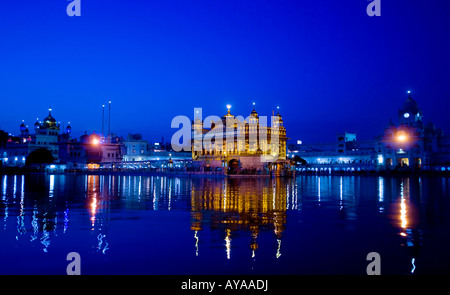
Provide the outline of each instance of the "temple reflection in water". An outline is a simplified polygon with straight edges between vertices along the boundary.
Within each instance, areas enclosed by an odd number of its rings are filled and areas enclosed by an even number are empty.
[[[77,245],[86,245],[91,253],[106,255],[135,248],[138,242],[143,256],[148,255],[154,247],[168,257],[175,253],[158,248],[155,237],[165,236],[166,240],[158,238],[158,243],[180,246],[180,256],[176,259],[185,259],[190,256],[200,262],[215,255],[234,262],[246,256],[250,258],[284,260],[276,258],[284,257],[288,260],[300,254],[292,250],[307,247],[326,240],[328,247],[334,247],[333,231],[337,232],[334,237],[354,232],[364,234],[368,232],[386,239],[386,249],[394,249],[393,243],[403,251],[401,255],[392,255],[400,259],[407,255],[407,271],[412,274],[422,270],[424,262],[420,255],[423,251],[422,244],[429,244],[430,234],[425,241],[424,232],[430,228],[439,228],[433,238],[438,239],[443,235],[437,234],[448,232],[448,201],[450,182],[449,178],[407,177],[307,176],[300,176],[294,179],[270,178],[213,178],[203,177],[183,178],[154,176],[106,175],[37,175],[4,175],[0,177],[0,191],[2,201],[0,205],[0,238],[4,241],[3,252],[8,254],[8,244],[25,249],[38,249],[42,253],[48,253],[65,244],[70,249],[74,233],[77,238]],[[357,235],[345,247],[355,247],[364,242],[356,239]],[[210,249],[218,249],[219,255]]]
[[[287,203],[297,203],[295,181],[286,181],[279,178],[271,179],[252,178],[242,179],[238,178],[224,179],[208,179],[204,178],[192,182],[191,199],[191,228],[194,232],[196,247],[196,254],[198,254],[198,232],[202,230],[205,225],[223,232],[227,258],[230,259],[231,253],[231,245],[234,232],[247,232],[251,237],[250,247],[253,258],[258,247],[258,236],[261,231],[273,231],[274,237],[277,241],[278,247],[276,254],[279,258],[282,236],[286,222]]]

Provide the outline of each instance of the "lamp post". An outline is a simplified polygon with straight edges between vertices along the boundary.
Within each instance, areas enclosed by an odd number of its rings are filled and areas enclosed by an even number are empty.
[[[402,142],[405,142],[407,140],[407,136],[405,134],[402,134],[398,135],[397,139]]]

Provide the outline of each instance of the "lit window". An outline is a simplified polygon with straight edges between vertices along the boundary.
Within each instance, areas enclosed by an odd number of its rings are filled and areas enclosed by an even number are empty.
[[[378,155],[378,164],[383,164],[383,162],[384,160],[382,155]]]

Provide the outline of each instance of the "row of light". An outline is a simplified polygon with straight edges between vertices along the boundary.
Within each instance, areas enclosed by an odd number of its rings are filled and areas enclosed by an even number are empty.
[[[18,157],[16,157],[15,156],[14,161],[18,162],[16,161],[19,161]],[[8,159],[7,157],[3,159],[5,160],[3,161],[8,162],[9,158]],[[22,161],[25,162],[26,160],[26,158],[24,157],[22,157]]]
[[[227,104],[226,106],[228,110],[230,110],[232,106],[231,104]],[[256,103],[254,102],[252,104],[254,107]],[[279,110],[279,108],[281,107],[277,106],[277,110]]]

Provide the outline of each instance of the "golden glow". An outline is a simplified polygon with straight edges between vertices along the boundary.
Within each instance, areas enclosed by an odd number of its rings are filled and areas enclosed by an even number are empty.
[[[99,164],[91,163],[89,164],[87,164],[87,168],[90,170],[94,170],[100,168],[100,165]]]
[[[408,138],[407,133],[403,130],[399,130],[397,133],[397,140],[403,142],[407,140]]]
[[[400,184],[400,188],[399,219],[399,223],[401,230],[400,235],[404,237],[408,237],[408,230],[414,227],[414,223],[413,214],[411,214],[409,206],[410,206],[409,200],[410,196],[409,177],[401,180]]]
[[[192,158],[197,161],[218,161],[212,165],[217,167],[220,162],[222,166],[233,159],[238,159],[242,156],[254,156],[259,158],[260,163],[254,163],[254,168],[264,169],[260,162],[273,162],[276,160],[286,160],[287,147],[286,143],[287,139],[286,134],[286,130],[283,126],[281,118],[277,117],[276,122],[272,122],[273,127],[263,126],[266,124],[260,124],[258,118],[252,117],[249,122],[240,119],[231,115],[230,110],[232,106],[228,103],[227,107],[228,111],[225,116],[227,119],[225,123],[226,131],[222,128],[213,128],[209,131],[203,128],[203,122],[197,118],[194,123],[194,128],[196,140],[192,141]],[[207,134],[213,136],[216,141],[203,141],[203,136]],[[229,119],[232,118],[234,123],[230,124]],[[291,162],[282,162],[286,165]],[[220,125],[225,124],[221,120]]]
[[[87,181],[87,198],[90,199],[89,207],[91,216],[90,218],[92,229],[93,231],[94,229],[95,222],[96,220],[96,215],[98,211],[98,197],[100,189],[100,176],[96,175],[89,175]]]
[[[92,140],[92,142],[94,145],[98,145],[99,144],[99,140],[95,138],[95,139]]]
[[[287,195],[287,186],[284,180],[278,179],[272,181],[268,179],[255,179],[243,185],[238,181],[232,180],[221,183],[215,182],[209,182],[202,181],[198,184],[194,182],[192,186],[191,201],[191,230],[195,231],[194,237],[197,236],[197,231],[201,231],[207,223],[213,228],[222,228],[225,232],[224,243],[227,259],[231,259],[231,239],[233,231],[245,230],[250,232],[251,241],[249,245],[252,257],[255,257],[258,246],[258,238],[260,230],[273,230],[278,246],[274,254],[278,258],[281,254],[280,249],[282,236],[286,223]],[[198,240],[196,238],[195,242],[197,247]]]
[[[91,205],[90,204],[91,208],[91,215],[92,213],[91,219],[90,217],[92,227],[94,227],[95,223],[95,216],[97,212],[97,199],[95,194],[94,194]]]
[[[406,207],[405,200],[403,197],[401,200],[400,208],[400,213],[401,227],[404,229],[406,229],[407,225],[406,213],[407,213]]]

